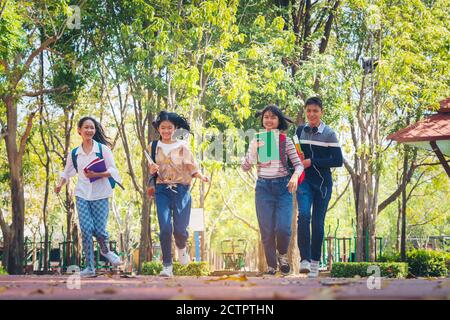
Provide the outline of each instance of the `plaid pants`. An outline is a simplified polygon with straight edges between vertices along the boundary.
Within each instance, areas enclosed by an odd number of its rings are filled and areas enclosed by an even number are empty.
[[[95,265],[93,241],[93,236],[95,236],[102,252],[105,253],[109,252],[108,245],[109,236],[106,229],[109,211],[109,203],[108,198],[97,200],[89,201],[76,196],[76,204],[78,213],[80,229],[81,229],[83,249],[87,268],[95,269]]]

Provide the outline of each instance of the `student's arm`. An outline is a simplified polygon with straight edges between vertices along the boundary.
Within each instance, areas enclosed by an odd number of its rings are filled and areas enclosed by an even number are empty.
[[[343,164],[343,157],[341,148],[338,141],[335,133],[333,132],[330,137],[330,139],[326,142],[329,143],[330,158],[321,158],[313,157],[311,160],[311,165],[315,165],[317,167],[341,167]]]
[[[250,143],[249,149],[246,155],[243,159],[241,164],[241,168],[245,171],[249,171],[253,165],[257,163],[257,141],[253,139]]]
[[[298,155],[294,144],[290,138],[286,138],[286,148],[287,154],[295,170],[294,173],[298,177],[301,175],[304,169],[303,164],[300,159]]]
[[[70,178],[76,175],[77,173],[73,165],[72,157],[72,153],[70,151],[66,160],[66,164],[64,170],[61,174],[61,178],[58,184],[55,188],[55,193],[59,194],[59,193],[64,185],[68,182]]]
[[[183,161],[184,164],[192,177],[197,178],[203,181],[204,182],[209,182],[209,178],[203,175],[200,171],[199,165],[197,163],[194,158],[193,154],[187,145],[183,145],[183,146],[185,153],[184,152],[185,157]]]

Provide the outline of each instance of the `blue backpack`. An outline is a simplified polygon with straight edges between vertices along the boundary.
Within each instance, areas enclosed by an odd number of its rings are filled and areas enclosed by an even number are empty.
[[[78,174],[78,170],[77,157],[78,159],[77,151],[79,147],[77,147],[73,149],[71,153],[72,155],[72,162],[75,169]],[[111,187],[113,190],[115,188],[116,184],[119,185],[123,190],[124,188],[121,184],[114,180],[114,178],[110,177],[108,177]],[[99,148],[99,152],[95,154],[98,158],[103,159],[102,146],[102,144],[97,142]]]

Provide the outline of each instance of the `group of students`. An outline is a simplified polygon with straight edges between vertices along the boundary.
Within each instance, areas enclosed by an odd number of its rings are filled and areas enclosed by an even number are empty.
[[[269,105],[257,113],[265,132],[276,132],[279,139],[279,158],[261,162],[258,150],[265,145],[261,138],[250,141],[249,149],[242,162],[242,170],[247,171],[256,165],[258,178],[255,189],[256,212],[268,267],[266,274],[275,275],[279,266],[280,272],[285,275],[291,272],[287,254],[291,236],[293,195],[296,194],[298,203],[298,244],[301,258],[300,273],[308,273],[311,278],[319,275],[319,263],[324,232],[324,221],[332,190],[332,181],[330,168],[342,166],[344,160],[335,132],[321,121],[323,110],[322,101],[315,96],[306,100],[305,107],[307,123],[297,128],[296,133],[301,149],[296,148],[291,138],[284,133],[292,122],[276,105]],[[190,185],[193,178],[197,178],[206,183],[210,180],[200,172],[199,167],[187,143],[173,137],[177,129],[191,130],[185,118],[173,112],[162,111],[153,123],[160,136],[159,140],[153,141],[148,147],[152,159],[149,163],[150,174],[156,183],[154,189],[149,192],[155,199],[160,231],[159,235],[163,260],[163,269],[159,275],[166,277],[173,277],[172,250],[172,235],[175,240],[178,261],[184,265],[191,261],[186,247],[191,207]],[[91,117],[84,117],[78,123],[78,132],[82,139],[81,145],[68,154],[65,168],[55,192],[59,193],[68,179],[78,174],[78,182],[75,189],[76,202],[86,262],[86,268],[80,272],[81,277],[95,277],[93,237],[97,239],[101,253],[114,267],[122,264],[121,259],[109,249],[107,226],[109,207],[108,199],[112,194],[115,185],[121,181],[111,150],[111,145],[100,123]],[[97,158],[104,159],[106,172],[95,172],[83,169]]]

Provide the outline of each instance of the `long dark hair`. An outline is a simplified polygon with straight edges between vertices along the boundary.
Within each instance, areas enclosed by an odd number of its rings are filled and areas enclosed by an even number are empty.
[[[175,129],[184,129],[190,132],[190,126],[187,120],[182,116],[178,114],[173,112],[161,111],[156,119],[152,123],[155,129],[158,129],[160,125],[163,121],[168,121],[172,123],[175,127]]]
[[[264,128],[263,124],[263,120],[265,112],[270,112],[277,116],[279,120],[278,130],[283,130],[283,131],[288,129],[288,122],[291,123],[295,123],[290,118],[286,117],[283,113],[277,106],[273,104],[268,104],[263,110],[259,111],[256,113],[256,117],[262,116],[261,117],[261,124]]]
[[[89,116],[88,116],[81,118],[78,123],[78,128],[81,129],[85,121],[89,120],[93,122],[94,124],[95,130],[95,134],[93,138],[93,140],[108,146],[109,147],[113,146],[112,145],[109,138],[106,135],[103,128],[100,123],[93,118]]]

